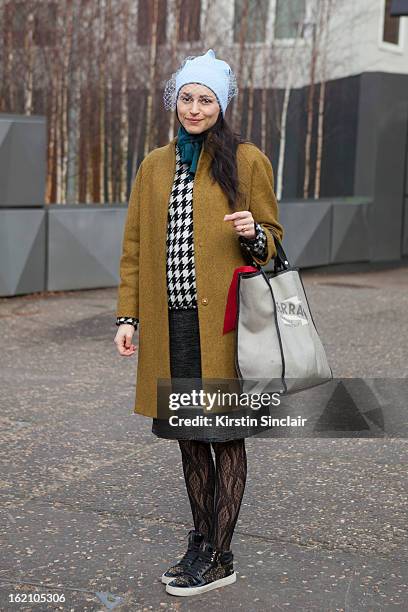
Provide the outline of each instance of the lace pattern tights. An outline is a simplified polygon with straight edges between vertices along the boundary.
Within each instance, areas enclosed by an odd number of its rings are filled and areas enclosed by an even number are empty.
[[[247,472],[247,459],[244,439],[239,439],[223,442],[205,442],[193,440],[178,440],[181,451],[184,477],[193,517],[195,529],[204,535],[206,539],[216,548],[224,551],[229,549],[239,512],[245,488]],[[211,444],[214,450],[215,460],[215,466],[211,451]]]

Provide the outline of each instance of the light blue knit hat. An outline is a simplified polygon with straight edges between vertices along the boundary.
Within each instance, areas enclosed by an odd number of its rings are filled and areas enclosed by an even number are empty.
[[[179,68],[166,83],[163,96],[164,103],[166,110],[175,110],[179,91],[182,86],[191,83],[197,83],[205,86],[211,89],[216,96],[224,116],[229,102],[238,92],[236,77],[229,65],[225,61],[216,59],[214,50],[210,49],[203,55],[186,57]]]

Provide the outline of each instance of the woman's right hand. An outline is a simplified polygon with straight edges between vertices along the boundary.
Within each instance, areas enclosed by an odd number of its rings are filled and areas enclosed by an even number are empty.
[[[118,351],[121,356],[132,356],[135,352],[137,347],[133,344],[131,342],[135,329],[133,325],[125,323],[118,326],[118,330],[114,339],[114,343],[115,343]]]

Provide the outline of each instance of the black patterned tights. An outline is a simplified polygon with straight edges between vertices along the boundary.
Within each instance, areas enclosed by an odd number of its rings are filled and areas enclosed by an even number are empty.
[[[224,551],[229,549],[240,508],[245,487],[247,471],[247,462],[244,438],[223,442],[215,442],[211,443],[193,440],[179,440],[182,457],[183,469],[187,491],[191,506],[195,529],[204,535],[206,539],[216,548]],[[211,451],[211,444],[214,450],[215,458],[215,467]]]

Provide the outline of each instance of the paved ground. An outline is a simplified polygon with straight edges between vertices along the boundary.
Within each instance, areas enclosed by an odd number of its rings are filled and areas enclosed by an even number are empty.
[[[176,442],[156,439],[150,432],[150,420],[133,413],[135,360],[120,358],[113,343],[116,290],[108,289],[33,295],[0,300],[1,362],[1,501],[0,524],[3,533],[0,566],[0,610],[184,610],[242,610],[249,612],[272,610],[347,611],[407,610],[408,592],[407,501],[407,444],[405,439],[252,439],[248,440],[249,478],[233,544],[239,578],[236,585],[187,600],[169,597],[157,577],[185,547],[185,534],[192,524]],[[303,276],[312,311],[336,377],[408,377],[408,267],[329,275],[323,271],[305,271]],[[10,596],[34,597],[65,597],[65,603],[10,603]]]

